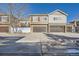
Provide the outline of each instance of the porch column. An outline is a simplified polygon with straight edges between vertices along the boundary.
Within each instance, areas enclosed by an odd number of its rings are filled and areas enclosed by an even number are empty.
[[[48,26],[48,31],[50,34],[50,23]]]
[[[30,26],[31,30],[29,31],[33,32],[33,27],[32,22],[33,20],[31,15],[30,20]]]
[[[31,32],[33,32],[33,26],[31,24],[30,28],[31,26]]]
[[[45,29],[47,29],[47,33],[49,33],[49,24],[47,24],[47,28]]]
[[[67,26],[65,24],[65,32],[67,32]]]

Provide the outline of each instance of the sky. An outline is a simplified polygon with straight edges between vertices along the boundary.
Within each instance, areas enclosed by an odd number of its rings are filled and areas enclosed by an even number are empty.
[[[54,10],[59,9],[63,11],[68,14],[68,22],[69,22],[75,19],[75,18],[79,18],[79,4],[77,3],[24,3],[26,4],[20,3],[16,3],[18,4],[13,4],[14,6],[14,12],[12,13],[17,14],[18,13],[22,14],[23,17],[28,17],[30,13],[31,14],[47,14],[54,11]],[[10,5],[6,3],[2,4],[4,3],[0,3],[0,12],[3,13],[8,13],[9,11],[9,7]],[[24,9],[20,12],[19,13],[19,9],[23,7]]]

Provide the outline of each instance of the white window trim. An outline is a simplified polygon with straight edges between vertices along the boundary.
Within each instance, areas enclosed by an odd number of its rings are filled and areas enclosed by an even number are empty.
[[[0,22],[9,22],[7,21],[8,17],[9,16],[1,16],[1,20],[3,21]],[[4,18],[5,17],[7,18]]]

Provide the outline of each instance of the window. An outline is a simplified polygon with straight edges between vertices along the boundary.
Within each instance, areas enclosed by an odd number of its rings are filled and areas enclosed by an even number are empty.
[[[47,20],[47,17],[43,18],[46,20]]]
[[[38,16],[33,16],[33,22],[38,22]]]
[[[56,16],[55,18],[54,16],[54,20],[57,20]]]
[[[8,22],[8,16],[2,16],[2,22]]]
[[[0,17],[0,23],[1,21],[1,15]]]
[[[41,16],[40,19],[42,21],[47,21],[48,20],[47,16]]]
[[[60,20],[62,18],[60,17],[54,17],[54,22],[56,20]]]

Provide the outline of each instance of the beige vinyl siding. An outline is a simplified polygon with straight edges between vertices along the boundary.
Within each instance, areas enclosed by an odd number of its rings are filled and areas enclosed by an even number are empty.
[[[42,16],[36,15],[38,16],[31,16],[31,21],[32,19],[31,24],[47,24],[48,22],[48,16],[44,16],[40,15]]]
[[[52,14],[49,14],[49,23],[67,23],[67,16],[62,14],[63,13],[56,12]],[[55,17],[57,20],[54,20]]]

